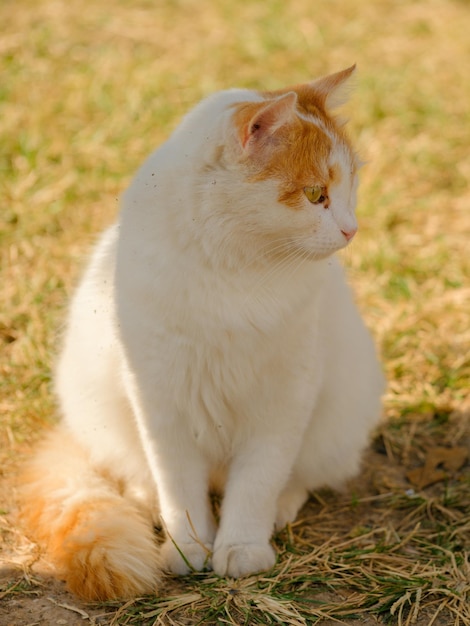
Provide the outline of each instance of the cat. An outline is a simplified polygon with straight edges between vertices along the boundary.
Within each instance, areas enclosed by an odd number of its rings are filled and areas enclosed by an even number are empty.
[[[235,578],[270,569],[277,559],[270,541],[273,531],[293,521],[312,490],[323,486],[337,487],[356,473],[370,430],[379,417],[384,382],[373,342],[362,320],[334,253],[346,246],[357,232],[355,209],[359,162],[341,121],[332,114],[343,98],[355,66],[309,83],[274,92],[234,89],[214,94],[195,107],[165,143],[147,159],[124,194],[118,220],[101,237],[73,299],[55,378],[63,419],[35,455],[25,474],[24,520],[33,537],[45,546],[71,590],[88,601],[130,597],[155,591],[163,571],[182,574],[211,567],[217,575]],[[223,494],[218,522],[209,499],[212,489]],[[158,546],[153,526],[163,526],[165,540]]]

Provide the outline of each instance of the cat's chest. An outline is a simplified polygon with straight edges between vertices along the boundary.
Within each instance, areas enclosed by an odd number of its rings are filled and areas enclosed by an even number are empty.
[[[168,394],[168,402],[175,402],[178,418],[184,421],[199,445],[212,448],[215,446],[227,449],[250,419],[250,407],[271,355],[271,348],[263,348],[258,344],[258,350],[253,351],[255,340],[225,331],[208,340],[193,340],[177,338],[168,340],[167,347],[173,358],[172,366],[166,370],[165,383]]]
[[[306,371],[310,380],[319,380],[313,371],[316,335],[314,323],[309,326],[301,324],[311,316],[307,314],[298,316],[298,327],[281,326],[267,334],[255,329],[235,332],[227,329],[213,330],[205,336],[167,333],[161,340],[157,365],[160,390],[165,396],[165,402],[174,412],[176,420],[189,432],[202,450],[216,462],[223,462],[233,451],[253,431],[253,420],[266,420],[266,428],[273,428],[274,424],[265,410],[266,406],[284,405],[289,406],[303,393],[302,384]]]
[[[314,379],[313,363],[317,330],[318,299],[308,285],[300,292],[291,279],[286,288],[268,289],[265,282],[259,286],[252,280],[244,286],[237,277],[208,276],[202,271],[183,274],[178,272],[179,280],[170,280],[170,276],[149,278],[145,286],[129,281],[125,286],[125,296],[118,301],[118,324],[130,367],[153,401],[147,418],[170,420],[191,433],[198,445],[219,461],[231,453],[237,443],[250,435],[253,419],[265,419],[264,407],[277,402],[287,405],[286,397],[301,394],[300,384],[306,371],[310,371],[309,378]]]

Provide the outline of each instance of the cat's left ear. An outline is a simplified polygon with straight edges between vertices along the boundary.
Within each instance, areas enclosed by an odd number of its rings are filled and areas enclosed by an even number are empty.
[[[288,92],[287,94],[272,100],[267,103],[256,103],[248,118],[244,120],[239,129],[239,136],[242,147],[245,151],[249,151],[257,146],[263,145],[265,141],[274,135],[276,131],[294,119],[297,102],[297,94],[294,92]]]
[[[356,63],[350,67],[346,69],[318,79],[311,84],[312,89],[314,90],[317,97],[320,98],[322,105],[327,109],[333,109],[342,105],[347,101],[349,94],[351,85],[350,80],[356,69]]]

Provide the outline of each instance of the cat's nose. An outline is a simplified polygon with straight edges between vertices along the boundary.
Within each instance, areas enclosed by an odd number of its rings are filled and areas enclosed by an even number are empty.
[[[357,231],[357,227],[353,227],[347,230],[341,230],[342,234],[343,234],[347,241],[349,241],[353,238]]]

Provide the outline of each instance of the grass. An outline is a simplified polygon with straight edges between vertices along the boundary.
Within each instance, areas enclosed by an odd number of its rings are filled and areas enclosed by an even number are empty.
[[[266,575],[235,581],[229,581],[208,575],[196,575],[172,587],[173,596],[160,601],[149,599],[130,602],[113,616],[112,624],[149,624],[171,623],[171,616],[176,614],[176,623],[255,624],[277,623],[302,625],[324,620],[339,621],[361,619],[366,615],[418,617],[423,607],[433,608],[425,613],[432,618],[443,610],[443,603],[448,613],[465,620],[466,615],[462,600],[463,595],[469,591],[469,580],[463,576],[462,563],[459,556],[454,556],[455,537],[441,532],[438,547],[427,529],[418,527],[415,513],[409,514],[410,504],[408,496],[385,495],[357,500],[355,518],[363,522],[374,505],[391,507],[395,512],[408,512],[399,523],[397,515],[392,528],[387,519],[373,526],[355,525],[345,537],[343,528],[337,533],[339,514],[350,515],[350,502],[344,499],[340,505],[336,496],[328,495],[308,518],[296,527],[287,529],[276,538],[279,555],[278,565]],[[443,529],[450,529],[438,500],[419,498],[419,507],[427,510],[435,527],[435,515],[441,519]],[[312,522],[316,526],[314,538],[311,528]],[[322,537],[322,543],[317,543],[318,534]]]
[[[277,536],[278,563],[272,572],[233,583],[207,574],[169,580],[158,596],[103,608],[108,624],[269,624],[354,623],[365,618],[400,624],[469,624],[470,479],[467,465],[436,485],[417,490],[405,479],[407,470],[423,464],[430,446],[469,447],[470,328],[469,323],[470,156],[468,151],[470,83],[467,5],[456,0],[346,0],[281,2],[165,0],[156,3],[146,0],[67,3],[56,0],[7,0],[0,5],[0,172],[0,343],[0,461],[5,481],[14,472],[19,457],[57,417],[51,392],[51,370],[65,305],[96,234],[116,216],[119,195],[144,157],[170,133],[184,113],[205,94],[230,86],[277,88],[358,63],[357,87],[346,110],[358,149],[367,164],[362,173],[358,213],[362,232],[343,256],[360,305],[380,347],[389,383],[384,403],[385,416],[361,478],[344,494],[318,494],[304,511],[300,522]],[[41,592],[35,577],[3,590],[4,596]],[[0,516],[5,542],[13,541],[6,503]]]

